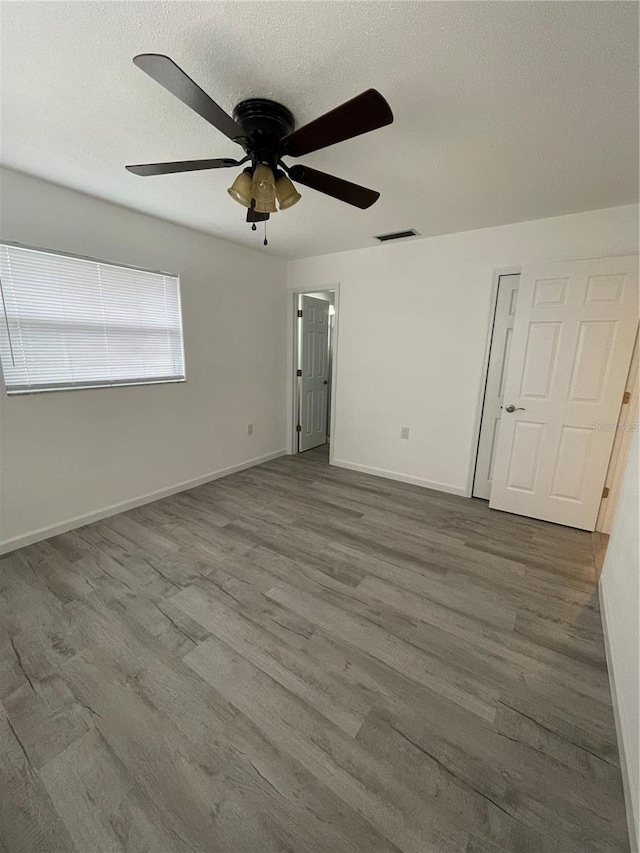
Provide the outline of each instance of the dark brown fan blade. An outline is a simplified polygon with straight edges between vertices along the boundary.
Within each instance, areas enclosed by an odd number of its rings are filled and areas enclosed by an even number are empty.
[[[234,160],[230,158],[218,158],[218,159],[183,161],[159,163],[130,165],[126,166],[126,169],[134,174],[142,176],[150,176],[201,170],[225,168],[231,167],[239,165],[239,161]]]
[[[167,56],[160,54],[141,54],[134,57],[133,62],[146,73],[229,138],[235,140],[244,136],[244,130],[217,104],[177,65]]]
[[[289,177],[294,181],[362,209],[366,209],[372,205],[378,200],[380,193],[303,165],[294,165],[289,170]]]
[[[255,211],[252,207],[247,210],[246,222],[249,223],[261,222],[269,220],[270,216],[268,212],[264,213]]]
[[[297,157],[304,155],[385,126],[393,122],[393,114],[387,102],[381,94],[374,89],[370,89],[291,133],[282,140],[284,154]]]

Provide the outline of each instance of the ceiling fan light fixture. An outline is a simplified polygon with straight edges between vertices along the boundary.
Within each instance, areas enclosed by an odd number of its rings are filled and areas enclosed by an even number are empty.
[[[265,203],[274,201],[276,197],[275,179],[271,168],[265,164],[258,164],[253,173],[253,180],[251,188],[251,196],[258,202]]]
[[[281,210],[290,208],[300,200],[301,195],[288,177],[283,172],[278,172],[276,176],[275,190],[279,206]]]
[[[248,208],[251,206],[252,194],[252,176],[251,169],[247,168],[237,176],[232,185],[227,191],[233,199],[243,206]]]
[[[275,199],[266,202],[258,201],[256,198],[254,205],[254,210],[258,213],[273,213],[277,212],[277,208],[275,203]]]
[[[238,175],[227,191],[236,202],[248,209],[246,221],[256,229],[256,222],[266,222],[271,213],[291,207],[302,197],[290,180],[364,211],[378,200],[381,193],[300,164],[289,166],[282,161],[283,157],[297,157],[315,152],[381,128],[393,122],[393,113],[383,96],[374,89],[369,89],[297,129],[294,116],[287,107],[268,98],[248,98],[235,105],[231,116],[212,99],[169,57],[162,54],[146,53],[134,56],[134,64],[203,119],[243,149],[245,155],[237,160],[227,157],[220,158],[128,165],[127,170],[135,175],[152,176],[213,169],[238,167],[250,162],[251,166]],[[381,241],[389,235],[380,235]]]

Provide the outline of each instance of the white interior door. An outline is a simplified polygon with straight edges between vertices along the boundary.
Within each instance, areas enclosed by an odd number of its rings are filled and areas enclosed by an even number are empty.
[[[638,320],[638,257],[629,256],[532,266],[522,271],[504,399],[505,403],[497,444],[490,503],[493,508],[589,530],[594,530],[626,379]]]
[[[486,385],[483,406],[476,467],[472,496],[488,500],[490,496],[498,433],[502,410],[507,368],[512,338],[520,276],[519,274],[500,275],[492,335]]]
[[[312,297],[303,295],[300,299],[302,313],[300,333],[300,348],[299,361],[301,373],[300,383],[299,440],[299,451],[305,451],[325,443],[326,439],[329,368],[328,355],[329,302]]]

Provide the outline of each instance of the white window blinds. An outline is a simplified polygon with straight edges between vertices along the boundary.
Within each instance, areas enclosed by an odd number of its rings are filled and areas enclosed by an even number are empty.
[[[177,276],[19,246],[0,243],[0,355],[6,388],[9,394],[63,389],[177,381],[185,379],[179,283]]]

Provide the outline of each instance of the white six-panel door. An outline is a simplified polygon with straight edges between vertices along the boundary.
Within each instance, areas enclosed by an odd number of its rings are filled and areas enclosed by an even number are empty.
[[[525,268],[522,273],[493,474],[490,507],[588,530],[594,530],[638,322],[638,256],[625,257],[539,265]]]
[[[302,373],[300,383],[300,415],[299,450],[304,451],[326,443],[328,391],[328,340],[329,302],[304,295],[301,298],[302,314],[300,336],[300,363]]]

